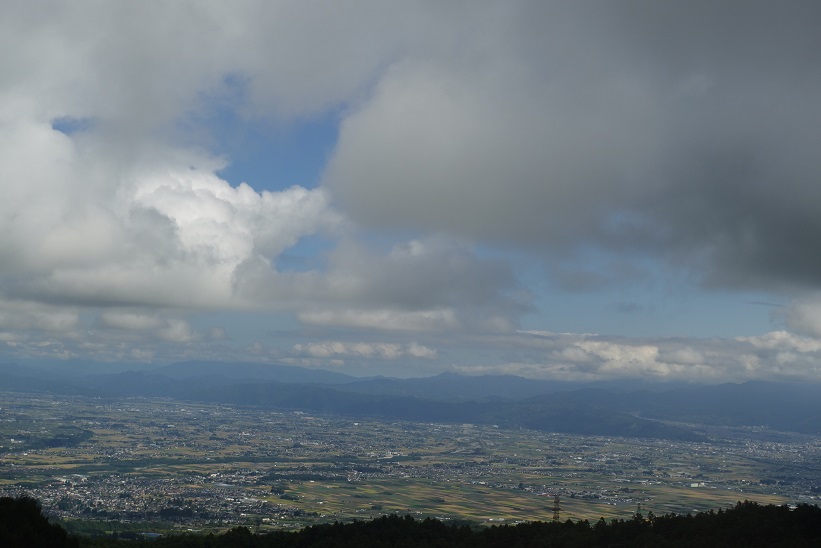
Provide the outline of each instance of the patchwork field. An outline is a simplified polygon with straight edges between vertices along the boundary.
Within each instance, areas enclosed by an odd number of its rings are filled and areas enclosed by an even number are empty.
[[[557,496],[560,520],[629,518],[636,513],[687,513],[731,506],[744,499],[773,504],[815,502],[821,486],[821,442],[815,438],[756,430],[702,430],[712,440],[706,443],[564,435],[472,425],[380,422],[280,411],[144,399],[111,400],[0,394],[0,494],[32,493],[49,513],[70,523],[79,518],[106,523],[109,529],[137,527],[157,529],[222,528],[241,523],[259,528],[301,527],[308,523],[369,518],[392,512],[482,523],[505,523],[553,519]]]

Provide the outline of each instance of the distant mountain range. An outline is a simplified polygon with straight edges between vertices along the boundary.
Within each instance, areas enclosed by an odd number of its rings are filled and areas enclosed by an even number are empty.
[[[469,376],[447,373],[435,377],[408,379],[353,377],[336,372],[283,365],[189,361],[141,371],[116,369],[109,373],[97,368],[24,367],[16,365],[0,365],[0,389],[9,391],[83,395],[105,397],[144,396],[273,408],[393,420],[476,423],[569,433],[690,440],[706,439],[684,423],[729,426],[761,426],[777,430],[821,434],[821,385],[759,382],[715,385],[654,385],[631,382],[589,384],[542,381],[513,376]]]

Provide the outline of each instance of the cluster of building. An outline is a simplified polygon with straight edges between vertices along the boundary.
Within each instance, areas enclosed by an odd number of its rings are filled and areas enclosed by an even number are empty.
[[[158,400],[101,401],[90,399],[62,400],[56,397],[26,402],[26,406],[4,405],[0,434],[0,496],[25,493],[38,498],[49,515],[65,519],[94,519],[125,522],[163,522],[191,527],[274,524],[295,526],[304,521],[344,518],[341,511],[325,511],[322,500],[306,500],[303,487],[309,483],[333,486],[358,485],[399,480],[410,486],[418,480],[430,485],[465,485],[523,497],[544,497],[625,506],[651,502],[653,487],[663,485],[703,491],[718,490],[738,492],[739,501],[759,493],[771,493],[796,502],[814,502],[821,493],[821,439],[750,431],[735,439],[716,437],[716,443],[626,439],[505,430],[490,426],[365,421],[225,406],[205,406]],[[55,425],[93,433],[93,437],[72,447],[42,447]],[[380,505],[362,502],[362,508],[382,509]]]

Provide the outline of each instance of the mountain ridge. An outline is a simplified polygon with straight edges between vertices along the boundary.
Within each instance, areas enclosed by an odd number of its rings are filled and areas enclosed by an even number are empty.
[[[570,433],[696,440],[703,436],[695,430],[672,422],[724,426],[760,426],[776,430],[821,435],[821,386],[813,384],[758,381],[705,385],[637,383],[636,389],[628,390],[623,381],[617,384],[567,383],[535,380],[509,375],[466,376],[455,373],[414,379],[356,378],[337,372],[286,365],[239,362],[188,361],[139,371],[128,370],[80,375],[58,374],[50,376],[47,370],[0,364],[0,385],[4,390],[113,397],[153,397],[287,409],[394,420],[442,422],[471,422]]]

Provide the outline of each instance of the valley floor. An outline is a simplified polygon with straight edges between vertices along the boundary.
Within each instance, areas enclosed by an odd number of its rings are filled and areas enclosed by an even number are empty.
[[[553,519],[557,502],[560,520],[630,519],[635,513],[684,514],[731,506],[748,499],[763,504],[817,503],[821,488],[821,438],[756,429],[722,429],[687,425],[705,435],[710,442],[694,442],[555,434],[522,429],[508,430],[490,425],[417,423],[322,416],[314,414],[143,398],[109,399],[0,393],[0,496],[31,495],[39,500],[47,514],[85,532],[222,530],[242,524],[255,530],[296,529],[316,523],[373,518],[390,513],[487,524],[504,524]]]

